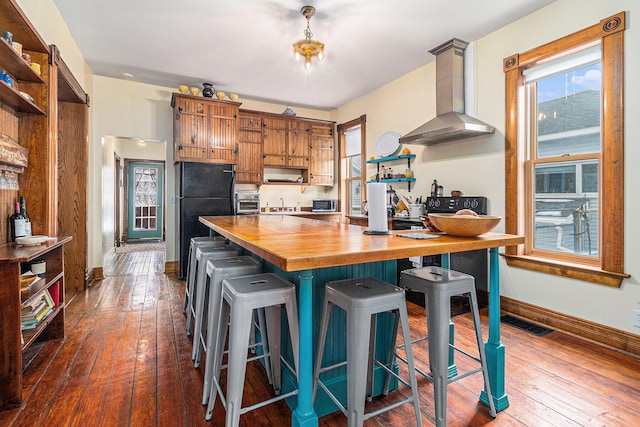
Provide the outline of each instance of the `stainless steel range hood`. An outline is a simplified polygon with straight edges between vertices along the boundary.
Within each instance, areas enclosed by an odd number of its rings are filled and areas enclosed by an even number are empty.
[[[474,137],[494,133],[494,127],[465,114],[464,85],[464,52],[469,43],[455,38],[429,51],[436,56],[436,117],[400,138],[400,143],[411,144],[431,144]]]

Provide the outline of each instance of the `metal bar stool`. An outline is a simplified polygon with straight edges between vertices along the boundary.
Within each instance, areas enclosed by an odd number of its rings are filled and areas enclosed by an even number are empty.
[[[201,319],[203,300],[204,299],[202,291],[206,275],[206,263],[208,260],[239,256],[239,250],[229,245],[220,246],[196,247],[194,259],[195,260],[194,267],[192,271],[195,277],[191,286],[190,296],[192,295],[188,307],[186,325],[187,335],[191,335],[194,325],[198,331],[201,327]],[[192,360],[196,357],[192,350]]]
[[[242,414],[297,394],[297,389],[285,394],[280,394],[281,377],[280,362],[284,363],[297,377],[299,350],[299,336],[298,317],[295,288],[293,284],[272,273],[264,273],[256,275],[236,277],[222,280],[222,303],[215,346],[213,352],[214,356],[213,365],[214,371],[211,381],[211,393],[205,419],[211,419],[214,406],[218,395],[226,411],[225,426],[238,426]],[[253,326],[253,312],[264,307],[267,320],[267,330],[273,377],[273,383],[277,396],[244,408],[241,407],[247,360],[247,348],[250,332]],[[281,358],[280,341],[280,327],[281,311],[283,303],[287,315],[295,369],[290,366]],[[227,328],[229,333],[229,342],[226,398],[219,383]]]
[[[419,370],[418,372],[432,381],[434,386],[436,426],[446,426],[447,400],[447,388],[448,384],[478,372],[483,371],[485,391],[489,397],[490,415],[496,418],[496,409],[491,393],[481,328],[481,323],[478,309],[474,277],[466,274],[436,266],[430,266],[405,270],[401,272],[400,285],[405,288],[425,294],[428,332],[428,350],[431,375]],[[456,347],[450,341],[450,304],[451,296],[468,295],[470,299],[479,358]],[[480,367],[461,374],[456,371],[454,375],[450,377],[449,362],[449,352],[450,348],[480,363]],[[404,348],[409,349],[411,344]],[[411,342],[405,339],[405,343]]]
[[[202,350],[206,352],[202,405],[207,404],[209,397],[211,385],[211,377],[213,373],[213,348],[215,343],[218,326],[222,296],[222,281],[229,278],[261,273],[262,267],[258,261],[249,256],[234,257],[210,260],[206,264],[206,279],[204,285],[204,302],[202,327],[195,330],[195,338],[193,344],[196,348],[195,367],[199,366]],[[268,353],[268,346],[266,334],[266,325],[264,310],[258,310],[259,324],[261,343],[255,345],[262,345],[263,353]],[[271,367],[269,361],[265,359],[265,366],[270,383],[272,383],[271,374]]]
[[[227,244],[227,240],[221,236],[201,236],[199,237],[191,237],[190,242],[187,264],[185,294],[183,308],[183,313],[187,313],[187,308],[191,302],[190,299],[194,281],[195,279],[195,272],[194,270],[196,261],[194,255],[196,247],[222,246]]]
[[[314,398],[317,385],[321,387],[346,416],[350,427],[361,426],[365,420],[406,403],[413,403],[417,425],[422,426],[419,403],[416,374],[414,367],[411,346],[407,347],[407,359],[409,366],[409,384],[393,371],[396,332],[387,360],[383,363],[375,359],[373,341],[375,337],[376,320],[377,314],[391,311],[395,313],[395,331],[397,331],[398,317],[401,323],[404,341],[411,342],[404,290],[392,285],[370,277],[364,277],[328,282],[325,286],[325,300],[322,318],[314,376]],[[346,311],[347,377],[347,410],[319,378],[321,373],[343,366],[345,362],[322,368],[322,361],[330,314],[333,304]],[[365,398],[371,394],[374,362],[411,389],[411,396],[395,403],[365,414]]]

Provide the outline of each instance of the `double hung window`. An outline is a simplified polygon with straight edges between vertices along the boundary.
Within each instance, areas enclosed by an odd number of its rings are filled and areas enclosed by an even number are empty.
[[[519,248],[508,248],[505,254],[509,265],[617,287],[627,276],[624,272],[624,201],[621,197],[624,187],[624,149],[623,86],[625,14],[623,12],[603,20],[598,24],[527,52],[514,55],[504,60],[506,92],[506,232],[526,235],[526,244]]]
[[[363,195],[364,183],[364,174],[365,142],[365,115],[359,118],[338,126],[340,142],[342,187],[341,185],[342,202],[342,206],[346,206],[345,215],[363,215],[361,206],[364,199]]]

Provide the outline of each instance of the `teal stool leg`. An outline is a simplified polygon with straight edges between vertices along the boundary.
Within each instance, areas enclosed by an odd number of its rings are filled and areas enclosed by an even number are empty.
[[[509,401],[505,389],[505,348],[500,339],[500,298],[499,265],[499,256],[497,247],[489,249],[490,265],[489,314],[489,336],[488,340],[485,344],[485,349],[490,382],[490,386],[495,406],[497,411],[501,411],[505,409],[509,406]],[[488,405],[488,397],[486,391],[482,390],[480,397],[480,401]]]

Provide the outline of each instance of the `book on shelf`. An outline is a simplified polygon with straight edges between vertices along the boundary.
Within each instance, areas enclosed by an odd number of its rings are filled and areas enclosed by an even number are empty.
[[[54,310],[55,306],[54,302],[47,288],[45,289],[37,297],[22,307],[21,314],[21,329],[24,330],[33,329]]]

